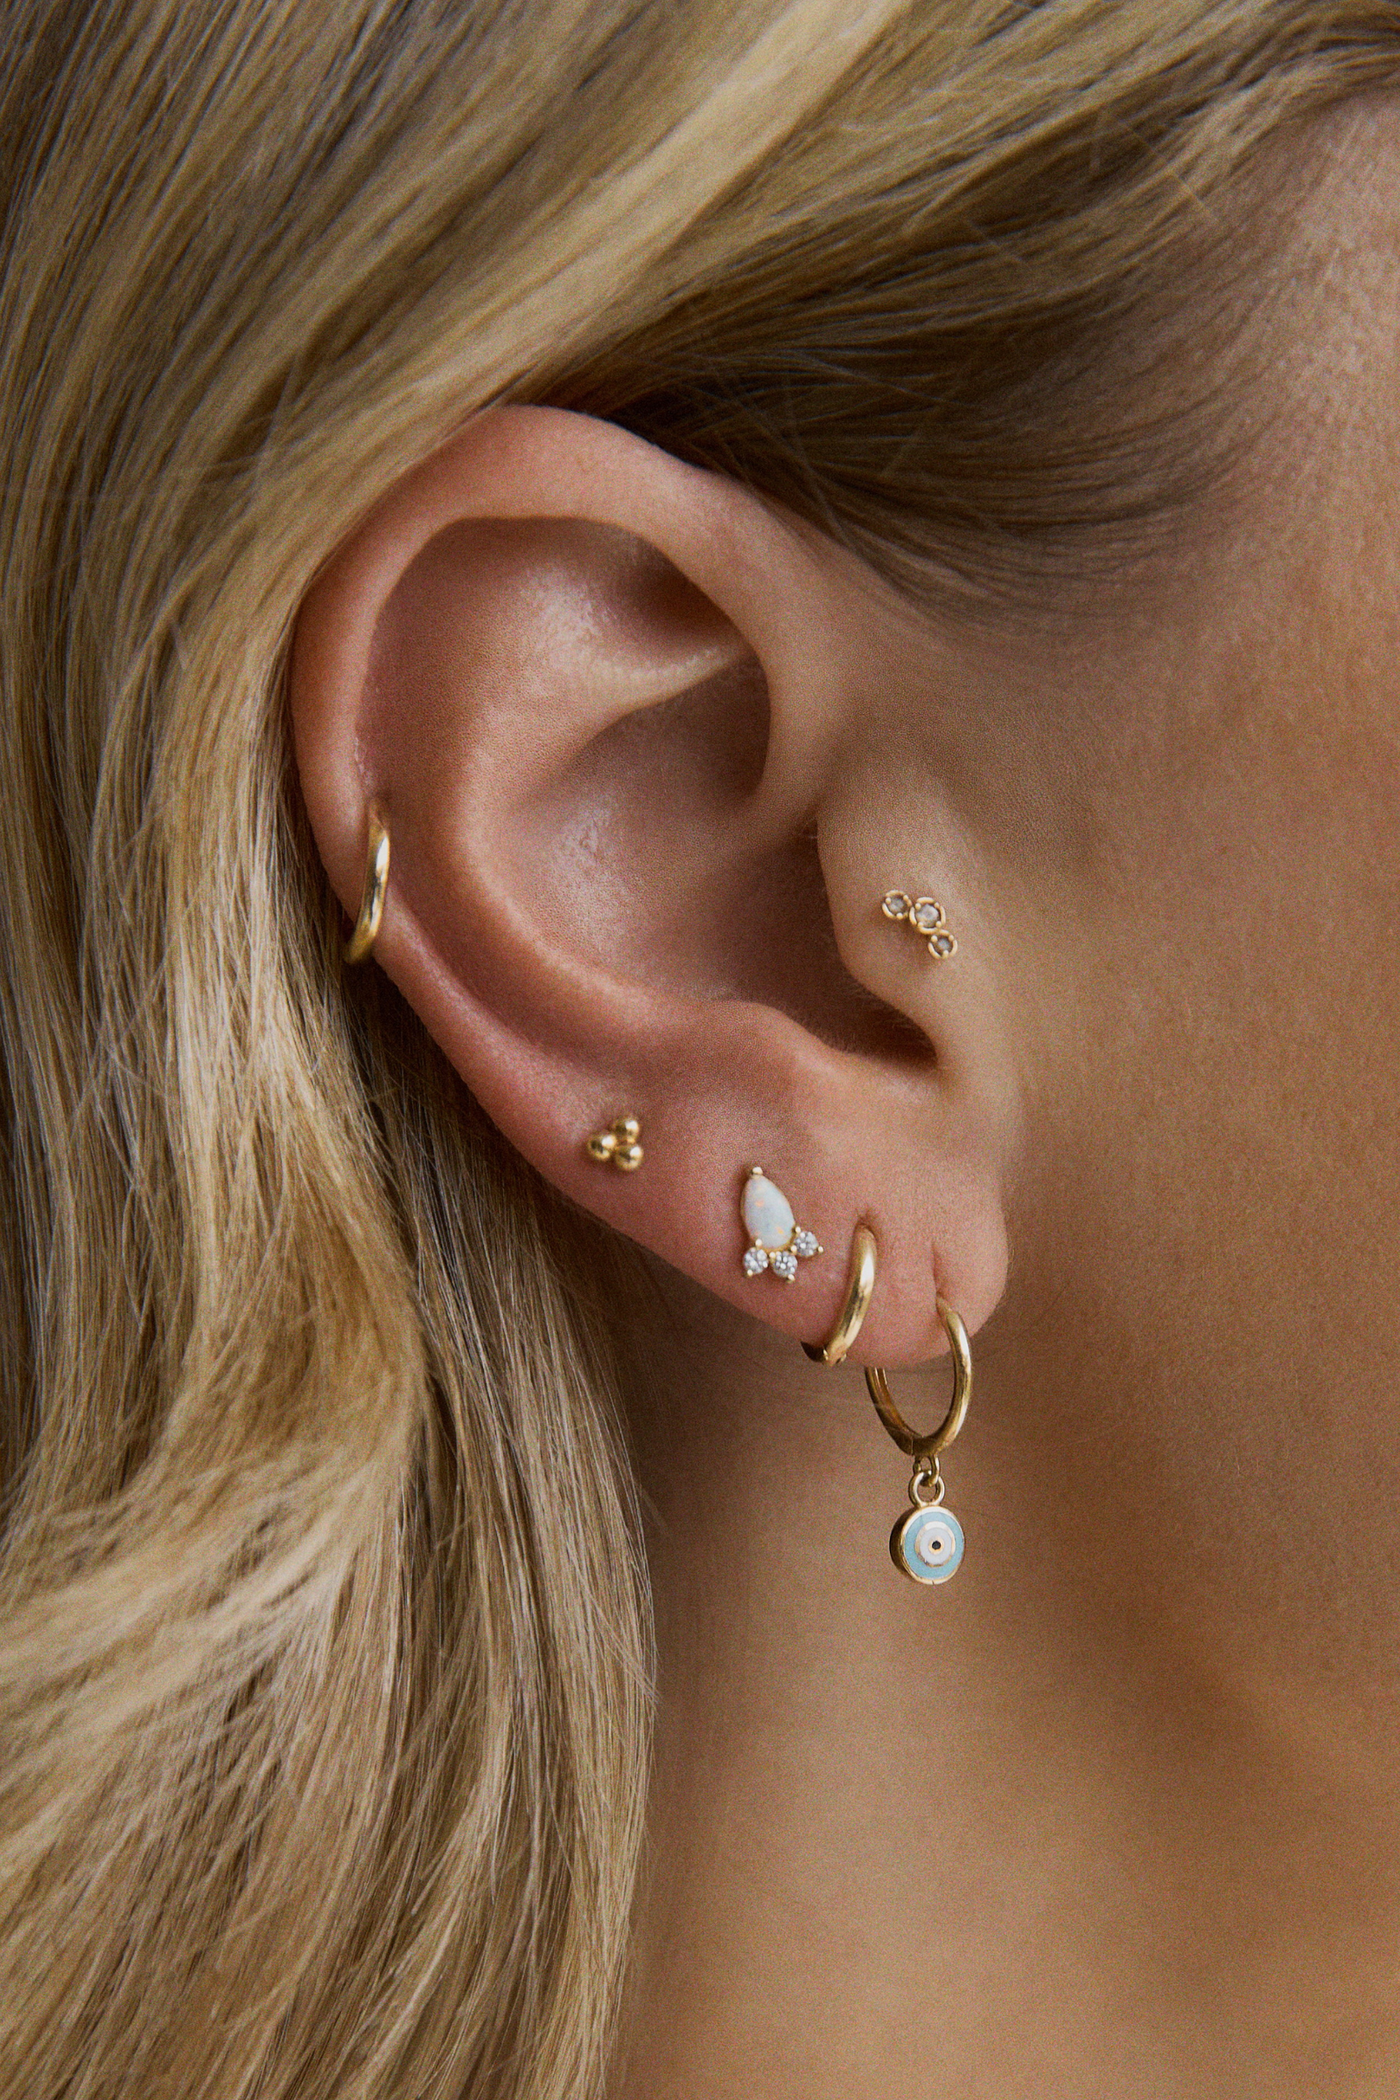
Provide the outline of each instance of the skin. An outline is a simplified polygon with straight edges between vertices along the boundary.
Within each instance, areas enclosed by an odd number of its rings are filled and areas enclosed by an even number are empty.
[[[303,608],[292,675],[293,722],[307,808],[332,881],[354,910],[367,793],[387,802],[395,846],[390,903],[376,956],[511,1138],[544,1173],[647,1250],[618,1324],[658,1601],[661,1699],[649,1859],[615,2100],[825,2100],[948,2090],[968,2100],[1393,2093],[1400,2061],[1400,1656],[1397,1332],[1400,956],[1400,111],[1382,100],[1321,127],[1278,282],[1273,355],[1255,376],[1268,437],[1172,539],[1105,588],[979,622],[903,608],[850,557],[623,433],[548,409],[498,412],[407,480],[348,540]],[[933,1592],[900,1582],[885,1550],[909,1471],[867,1406],[857,1364],[919,1365],[939,1346],[933,1278],[974,1333],[975,1407],[943,1470],[969,1545],[956,1580]],[[791,1286],[741,1275],[737,1191],[751,1161],[765,1163],[828,1248]],[[868,1216],[880,1241],[880,1283],[851,1366],[815,1370],[793,1344],[826,1331],[841,1297],[851,1225]],[[961,947],[941,966],[877,908],[892,883],[940,897]],[[581,1139],[629,1108],[643,1118],[646,1165],[631,1176],[589,1163]],[[894,1380],[909,1414],[931,1422],[948,1390],[944,1366]]]

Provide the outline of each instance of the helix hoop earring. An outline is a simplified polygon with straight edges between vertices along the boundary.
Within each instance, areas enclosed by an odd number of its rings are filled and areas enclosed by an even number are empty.
[[[877,1270],[877,1245],[873,1231],[866,1223],[858,1223],[854,1229],[846,1294],[832,1330],[822,1344],[802,1344],[804,1352],[812,1361],[833,1367],[844,1359],[860,1331],[873,1295]]]
[[[950,1345],[954,1377],[953,1396],[946,1415],[936,1429],[922,1437],[909,1426],[893,1401],[886,1372],[878,1367],[867,1368],[864,1379],[882,1423],[895,1444],[915,1461],[909,1489],[910,1507],[896,1521],[890,1537],[890,1553],[897,1569],[920,1584],[940,1584],[951,1578],[962,1561],[965,1541],[961,1526],[953,1513],[943,1507],[944,1489],[939,1463],[940,1455],[955,1440],[967,1415],[972,1390],[972,1359],[966,1329],[959,1315],[938,1295],[935,1306]]]
[[[353,930],[344,947],[344,956],[347,963],[354,965],[366,960],[371,953],[381,925],[387,888],[390,858],[390,843],[388,831],[378,807],[370,803],[367,812],[367,847],[365,876],[359,913]]]

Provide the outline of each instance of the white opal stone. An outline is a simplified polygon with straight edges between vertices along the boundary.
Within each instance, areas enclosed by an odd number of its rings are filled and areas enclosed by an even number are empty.
[[[765,1176],[754,1174],[743,1184],[742,1215],[745,1228],[751,1239],[770,1251],[785,1248],[793,1235],[795,1219],[791,1205],[776,1185]]]

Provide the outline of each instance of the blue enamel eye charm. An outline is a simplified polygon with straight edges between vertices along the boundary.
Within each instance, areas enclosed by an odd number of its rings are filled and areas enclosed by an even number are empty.
[[[897,1568],[911,1579],[922,1584],[940,1584],[950,1579],[960,1565],[964,1550],[964,1535],[957,1518],[941,1506],[914,1506],[895,1523],[890,1542],[891,1556]]]

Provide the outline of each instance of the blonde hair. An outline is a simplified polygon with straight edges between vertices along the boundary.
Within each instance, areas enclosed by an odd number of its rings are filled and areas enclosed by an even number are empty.
[[[0,116],[6,210],[0,381],[4,425],[0,949],[5,1172],[0,1191],[6,1517],[0,1626],[0,2089],[18,2095],[362,2100],[388,2093],[578,2099],[605,2075],[646,1793],[650,1667],[646,1584],[596,1285],[607,1249],[518,1163],[373,971],[351,983],[291,779],[280,675],[304,588],[356,515],[468,416],[503,398],[555,399],[615,417],[840,534],[907,588],[1010,574],[1157,502],[1161,485],[1064,409],[1265,137],[1397,64],[1394,8],[1313,0],[919,0],[487,0],[135,0],[121,6],[27,2],[8,11]]]

